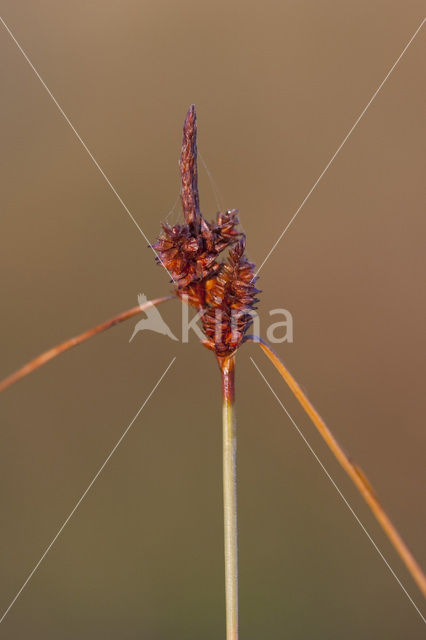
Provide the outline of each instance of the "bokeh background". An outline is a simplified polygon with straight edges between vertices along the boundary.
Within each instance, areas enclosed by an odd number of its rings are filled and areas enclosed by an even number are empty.
[[[190,102],[198,107],[200,151],[216,186],[216,195],[206,170],[200,166],[201,205],[208,218],[220,207],[239,207],[250,258],[259,265],[422,20],[422,2],[414,0],[215,2],[72,1],[2,1],[2,15],[150,240],[157,236],[162,219],[180,219],[178,161],[184,115]],[[211,640],[224,637],[220,381],[214,357],[193,338],[189,344],[175,343],[160,335],[144,333],[128,343],[135,322],[128,322],[61,357],[3,394],[0,399],[1,611],[5,609],[174,355],[175,363],[1,626],[0,638],[94,638]],[[339,439],[370,478],[389,513],[421,564],[426,566],[424,489],[425,413],[424,184],[424,27],[262,270],[262,328],[267,328],[269,308],[286,307],[294,317],[294,343],[277,345],[280,354]],[[422,597],[367,509],[263,354],[248,345],[239,352],[237,376],[241,638],[313,639],[424,638],[423,622],[250,362],[253,356],[417,604],[423,609]],[[170,290],[166,274],[154,264],[152,252],[85,152],[7,32],[0,26],[1,106],[1,377],[52,345],[136,304],[139,291],[154,298]],[[180,306],[175,302],[160,309],[174,331],[180,332]]]

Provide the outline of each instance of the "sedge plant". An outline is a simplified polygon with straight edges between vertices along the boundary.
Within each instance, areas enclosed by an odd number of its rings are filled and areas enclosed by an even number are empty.
[[[254,266],[245,255],[246,237],[238,228],[239,222],[237,209],[218,214],[213,222],[208,222],[201,213],[198,189],[197,156],[197,121],[195,108],[192,104],[187,113],[183,129],[183,140],[180,158],[181,198],[184,219],[183,223],[172,226],[163,223],[160,236],[153,246],[157,263],[165,267],[172,279],[173,294],[150,301],[121,313],[89,330],[63,342],[38,356],[0,382],[0,392],[65,351],[153,306],[161,304],[176,297],[186,304],[195,307],[200,314],[204,337],[202,344],[214,353],[220,370],[222,385],[224,541],[226,619],[226,640],[238,640],[238,553],[237,530],[235,377],[235,364],[237,351],[244,342],[253,342],[261,348],[276,368],[368,505],[422,593],[426,597],[426,577],[379,501],[365,475],[344,451],[297,382],[268,344],[258,336],[248,335],[259,291],[255,286],[256,278]]]

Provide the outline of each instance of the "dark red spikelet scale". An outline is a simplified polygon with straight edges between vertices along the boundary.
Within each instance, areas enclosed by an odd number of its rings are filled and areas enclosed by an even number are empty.
[[[251,311],[255,308],[257,290],[255,286],[254,265],[245,258],[245,236],[237,228],[239,222],[237,210],[229,210],[224,213],[218,213],[215,221],[208,223],[200,213],[197,166],[197,125],[195,109],[193,104],[188,111],[184,124],[182,148],[180,159],[181,195],[184,223],[173,226],[162,224],[163,231],[153,247],[157,254],[157,261],[169,271],[176,286],[175,292],[180,299],[204,311],[202,321],[206,339],[204,344],[219,356],[227,356],[234,352],[242,342],[245,334],[252,321]],[[227,262],[218,261],[219,254],[229,247],[230,251]]]

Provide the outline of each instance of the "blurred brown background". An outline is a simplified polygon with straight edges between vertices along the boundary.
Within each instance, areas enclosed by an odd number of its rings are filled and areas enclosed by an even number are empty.
[[[397,1],[135,2],[3,1],[1,14],[147,235],[153,241],[180,191],[177,165],[184,115],[191,101],[198,107],[200,150],[217,185],[223,208],[239,207],[251,258],[259,265],[422,20],[422,3]],[[219,375],[212,354],[196,343],[185,345],[145,332],[127,344],[135,323],[131,320],[60,358],[1,395],[0,468],[1,504],[0,608],[3,612],[174,355],[176,362],[0,627],[0,638],[95,638],[211,640],[224,637],[220,398]],[[425,313],[424,284],[424,63],[426,32],[423,28],[261,272],[262,316],[266,327],[269,308],[286,307],[294,316],[294,344],[278,345],[278,351],[344,446],[366,472],[408,544],[425,567],[424,448]],[[252,346],[245,346],[238,359],[239,490],[241,637],[247,640],[266,638],[319,639],[424,638],[423,622],[251,364],[253,356],[416,602],[423,608],[422,597],[369,512],[265,358]],[[170,290],[166,274],[154,264],[152,252],[90,160],[5,29],[0,26],[1,104],[1,377],[44,349],[133,305],[140,290],[152,298]],[[208,176],[200,166],[201,209],[209,219],[216,211],[216,202]],[[161,311],[178,333],[180,310],[176,302]]]

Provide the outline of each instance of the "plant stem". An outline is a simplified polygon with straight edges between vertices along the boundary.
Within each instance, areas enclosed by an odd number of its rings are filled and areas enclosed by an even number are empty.
[[[283,378],[303,408],[309,416],[322,437],[339,462],[356,486],[367,503],[408,570],[425,597],[426,595],[426,577],[419,565],[380,503],[364,473],[350,458],[344,451],[331,432],[324,421],[304,393],[297,382],[267,343],[257,336],[248,336],[247,340],[257,342]]]
[[[222,376],[223,408],[223,484],[224,506],[224,537],[225,571],[226,611],[226,640],[238,640],[238,556],[237,533],[237,508],[236,485],[236,425],[234,407],[235,385],[235,358],[233,354],[232,356],[219,360]]]
[[[90,338],[140,313],[148,308],[174,298],[174,296],[168,296],[145,302],[147,303],[134,307],[78,335],[67,340],[44,352],[1,381],[0,382],[0,392],[1,392],[48,362],[65,351],[80,344]]]

